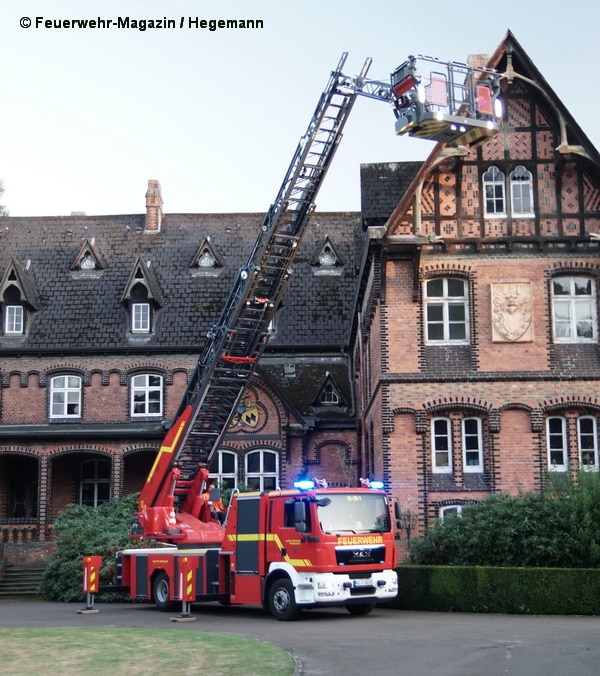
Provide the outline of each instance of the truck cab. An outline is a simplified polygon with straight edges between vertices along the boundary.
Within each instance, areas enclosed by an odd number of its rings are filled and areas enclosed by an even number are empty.
[[[229,513],[221,555],[227,559],[227,566],[231,573],[231,603],[260,603],[279,620],[295,619],[303,608],[319,606],[344,606],[353,614],[367,614],[378,601],[395,598],[398,588],[396,571],[397,558],[388,496],[384,492],[352,488],[329,488],[306,491],[281,490],[260,494],[240,494],[235,497]]]

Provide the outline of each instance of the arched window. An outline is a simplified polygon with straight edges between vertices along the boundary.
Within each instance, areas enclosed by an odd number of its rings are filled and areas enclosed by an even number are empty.
[[[462,279],[448,277],[450,278],[436,278],[425,282],[425,305],[426,337],[427,343],[467,343],[469,338],[468,323],[468,298],[466,281]]]
[[[518,165],[510,174],[511,211],[513,216],[524,216],[533,215],[533,175],[522,165]]]
[[[452,473],[452,427],[450,418],[434,418],[431,422],[432,465],[432,471],[435,473]]]
[[[505,174],[495,166],[490,166],[487,171],[483,174],[483,192],[485,204],[485,215],[498,217],[506,215],[505,184]]]
[[[110,461],[102,459],[94,459],[81,462],[80,489],[79,501],[81,505],[96,507],[105,502],[110,501]]]
[[[480,418],[476,417],[464,418],[461,425],[463,450],[463,468],[465,473],[474,473],[483,471],[483,449],[482,422]]]
[[[592,416],[580,416],[577,421],[577,428],[578,446],[580,465],[583,469],[597,471],[599,467],[598,456],[598,448],[597,419]]]
[[[50,382],[50,405],[49,407],[51,419],[64,418],[81,418],[81,403],[82,381],[81,377],[72,375],[60,375],[52,378]]]
[[[140,374],[132,377],[131,382],[131,417],[154,416],[161,416],[163,411],[163,379],[161,376],[152,374]]]
[[[276,489],[279,483],[278,470],[278,454],[272,451],[264,450],[258,450],[247,453],[245,457],[245,483],[253,490],[259,491],[272,490]]]
[[[556,471],[566,471],[568,460],[567,434],[566,419],[558,416],[548,418],[546,422],[547,438],[547,448],[549,469]]]
[[[211,478],[215,479],[220,486],[232,489],[237,487],[237,479],[238,459],[235,453],[228,451],[220,450],[216,455],[211,462],[209,468]]]

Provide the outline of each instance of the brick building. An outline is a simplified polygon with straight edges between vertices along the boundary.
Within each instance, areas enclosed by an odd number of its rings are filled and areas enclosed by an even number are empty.
[[[292,281],[274,322],[267,350],[212,468],[223,482],[260,487],[287,486],[301,473],[327,477],[333,483],[355,483],[360,475],[383,478],[405,508],[418,513],[420,528],[443,513],[496,492],[540,491],[549,471],[566,472],[570,468],[598,469],[598,284],[600,239],[600,156],[510,32],[488,62],[501,73],[505,115],[498,135],[473,149],[436,146],[426,162],[366,165],[361,168],[362,214],[315,213],[297,256]],[[70,501],[91,504],[139,490],[193,370],[205,336],[218,317],[235,274],[246,258],[263,217],[258,214],[163,214],[161,187],[151,180],[146,197],[146,215],[94,217],[4,218],[0,221],[1,406],[0,411],[0,525],[4,540],[19,538],[47,539],[58,511]]]
[[[179,405],[208,331],[217,321],[233,281],[253,245],[264,216],[257,214],[163,215],[161,188],[157,181],[149,181],[145,215],[95,217],[3,218],[1,231],[0,292],[2,331],[0,338],[2,388],[0,436],[0,524],[4,541],[49,538],[55,516],[70,501],[91,505],[141,489],[156,452]],[[296,259],[294,279],[272,325],[268,350],[213,463],[214,473],[226,484],[271,488],[288,485],[302,472],[325,474],[339,482],[356,481],[356,406],[348,351],[357,277],[364,236],[358,214],[327,213],[314,216]]]
[[[437,146],[397,200],[386,196],[385,185],[397,185],[411,168],[401,164],[362,167],[363,215],[369,234],[368,255],[361,281],[359,332],[353,347],[356,361],[363,348],[361,401],[365,422],[362,462],[369,472],[384,477],[405,508],[418,513],[421,529],[433,519],[496,492],[542,491],[548,473],[580,468],[598,471],[599,376],[598,279],[600,264],[600,156],[510,31],[487,64],[500,72],[505,115],[497,136],[470,150]]]

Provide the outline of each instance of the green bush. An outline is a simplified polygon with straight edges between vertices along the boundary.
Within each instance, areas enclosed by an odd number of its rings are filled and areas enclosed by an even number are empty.
[[[494,495],[478,503],[464,507],[461,515],[452,514],[434,523],[423,536],[411,540],[411,563],[428,565],[497,566],[528,567],[591,568],[600,566],[600,478],[598,473],[582,472],[576,484],[570,483],[564,475],[552,477],[544,494]]]
[[[129,537],[133,517],[137,509],[138,494],[132,494],[118,500],[107,502],[95,508],[72,504],[67,506],[60,514],[55,523],[54,529],[57,540],[57,547],[45,571],[40,590],[43,597],[48,600],[70,602],[84,599],[83,586],[83,557],[87,555],[102,555],[103,565],[100,572],[100,584],[107,584],[113,580],[115,571],[114,557],[117,551],[131,544]]]
[[[600,595],[600,573],[599,569],[519,568],[497,567],[427,566],[403,565],[398,568],[399,582],[399,594],[390,606],[398,609],[449,612],[464,612],[522,614],[598,615],[599,611],[598,602]]]

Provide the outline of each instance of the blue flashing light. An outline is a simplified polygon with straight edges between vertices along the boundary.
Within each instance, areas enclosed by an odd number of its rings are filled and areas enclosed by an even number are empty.
[[[384,484],[383,481],[375,480],[371,480],[370,483],[370,489],[375,490],[380,490],[384,488]]]
[[[307,479],[301,479],[303,480],[298,480],[294,482],[294,488],[301,490],[311,490],[315,488],[315,484],[313,480]]]

